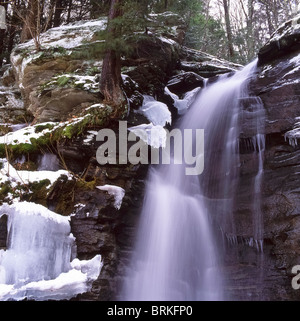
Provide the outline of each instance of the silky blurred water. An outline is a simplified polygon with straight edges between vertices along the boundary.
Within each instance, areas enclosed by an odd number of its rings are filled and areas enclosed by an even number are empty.
[[[186,129],[204,129],[204,153],[196,156],[204,158],[204,170],[202,174],[197,176],[187,176],[185,170],[190,164],[174,165],[176,164],[154,166],[150,169],[143,208],[135,247],[128,270],[121,296],[121,300],[160,300],[164,301],[175,300],[224,300],[222,273],[219,268],[219,251],[212,226],[212,211],[218,211],[213,215],[219,217],[220,226],[228,239],[235,237],[235,222],[232,214],[235,200],[239,172],[239,129],[240,100],[249,96],[247,82],[256,67],[256,60],[243,69],[232,76],[222,75],[217,82],[206,85],[197,95],[193,104],[175,127],[180,129],[182,133]],[[197,142],[192,139],[182,147],[191,153],[195,152]],[[260,160],[262,159],[263,139],[258,131],[256,136]],[[261,161],[255,184],[256,193],[258,193],[263,169]],[[262,227],[258,227],[255,232],[259,238],[262,234]],[[258,213],[256,217],[257,224],[261,224],[261,217]]]

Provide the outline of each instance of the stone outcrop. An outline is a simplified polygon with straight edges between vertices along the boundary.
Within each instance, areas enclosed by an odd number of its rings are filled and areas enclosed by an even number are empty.
[[[298,51],[300,48],[300,14],[294,18],[288,21],[278,28],[266,45],[261,48],[258,54],[259,60],[259,64],[262,65],[272,61],[288,54],[291,52]]]
[[[242,68],[242,66],[216,57],[206,53],[183,46],[180,53],[180,66],[183,71],[188,72],[194,72],[203,77],[208,78],[238,70]]]
[[[250,94],[261,99],[266,113],[264,126],[265,130],[266,145],[264,155],[264,168],[261,199],[262,203],[264,247],[264,253],[257,253],[257,249],[248,246],[249,240],[253,234],[253,202],[247,187],[254,183],[258,164],[255,150],[252,142],[253,132],[247,118],[242,119],[241,130],[241,174],[236,207],[234,214],[237,230],[237,245],[228,248],[225,260],[225,273],[228,278],[227,292],[236,300],[299,300],[299,294],[291,286],[292,275],[291,271],[293,266],[298,265],[300,261],[299,240],[300,217],[299,182],[300,150],[298,146],[298,126],[300,111],[299,80],[300,76],[299,17],[283,25],[260,51],[258,57],[258,67],[250,81]]]
[[[80,110],[84,105],[93,103],[99,101],[99,92],[97,84],[97,79],[101,65],[94,63],[93,51],[97,45],[96,34],[105,28],[105,18],[96,20],[77,22],[69,25],[67,28],[61,27],[53,28],[42,34],[40,38],[42,51],[36,52],[33,40],[26,42],[15,47],[11,55],[11,61],[17,84],[21,92],[26,110],[32,114],[36,122],[55,121],[65,121],[75,109]],[[92,52],[87,60],[87,50]]]
[[[0,124],[0,133],[4,134],[12,130],[11,125],[23,123],[27,122],[29,123],[32,119],[31,115],[26,109],[24,105],[22,97],[19,89],[16,85],[14,75],[12,69],[10,65],[4,65],[0,70]]]

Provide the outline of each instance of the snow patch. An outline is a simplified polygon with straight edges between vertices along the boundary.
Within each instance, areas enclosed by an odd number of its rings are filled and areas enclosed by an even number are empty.
[[[115,208],[119,210],[120,209],[122,204],[123,198],[125,195],[125,190],[122,188],[118,186],[110,185],[104,185],[102,186],[95,186],[100,190],[107,191],[108,193],[114,197],[114,204]]]
[[[143,124],[136,126],[128,128],[128,130],[132,132],[150,146],[154,148],[161,148],[159,147],[165,148],[166,146],[167,133],[163,126],[150,124]]]
[[[106,18],[100,18],[100,19],[88,21],[80,21],[57,27],[48,30],[40,35],[40,40],[42,47],[47,49],[55,47],[62,47],[66,49],[72,49],[92,40],[95,32],[105,30],[106,26],[107,20]],[[34,42],[35,41],[31,40],[23,44],[18,45],[18,48],[23,48],[34,47]]]
[[[143,98],[144,96],[143,104],[138,111],[138,112],[142,114],[154,125],[164,126],[167,124],[171,124],[172,120],[171,114],[166,104],[165,104],[154,99],[152,96],[144,95]]]
[[[58,128],[63,126],[69,122],[60,123],[56,122],[47,122],[45,123],[40,123],[36,125],[32,126],[27,126],[18,130],[16,130],[5,135],[0,137],[0,144],[14,145],[21,144],[31,144],[31,138],[37,139],[43,136],[48,133],[49,133]],[[41,126],[45,126],[45,129],[42,130],[38,132],[36,132],[36,128]],[[52,129],[49,128],[49,125],[52,126]]]
[[[289,131],[284,134],[285,141],[288,141],[290,145],[294,147],[298,146],[298,140],[300,140],[300,117],[295,118],[296,122],[294,126],[294,129]]]
[[[98,132],[96,131],[88,131],[88,135],[87,136],[83,141],[84,144],[86,145],[90,145],[90,144],[93,140],[96,135],[97,137]]]
[[[194,100],[196,95],[201,89],[201,87],[198,87],[193,90],[188,92],[184,95],[183,99],[179,99],[179,97],[175,94],[171,92],[168,88],[169,87],[165,87],[165,93],[171,97],[174,101],[174,107],[177,108],[179,116],[180,115],[186,114],[185,113],[191,105]]]
[[[26,171],[22,170],[18,171],[5,159],[0,159],[1,164],[2,162],[2,167],[0,170],[0,183],[4,183],[9,181],[13,188],[19,184],[27,184],[47,179],[50,181],[49,187],[62,175],[68,176],[68,179],[72,179],[72,175],[68,171],[64,170],[52,171],[44,171],[46,170],[38,171]]]

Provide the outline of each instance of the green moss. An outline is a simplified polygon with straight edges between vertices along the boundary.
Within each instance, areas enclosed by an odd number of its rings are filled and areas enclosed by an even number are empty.
[[[43,131],[44,129],[48,129],[51,130],[55,127],[54,126],[53,124],[45,124],[41,125],[36,125],[35,128],[35,133],[39,133]]]
[[[81,190],[94,190],[96,186],[96,180],[91,180],[93,181],[88,182],[82,179],[78,179],[76,182],[76,188],[80,189]]]
[[[20,143],[16,140],[13,144],[5,145],[7,144],[0,144],[0,157],[5,158],[8,154],[10,159],[15,159],[21,156],[39,152],[44,149],[51,146],[56,142],[62,139],[71,139],[80,135],[90,128],[102,128],[109,125],[110,122],[114,115],[114,111],[112,107],[107,105],[99,105],[96,106],[83,111],[82,114],[69,123],[64,126],[57,126],[54,124],[45,124],[35,125],[35,133],[41,133],[45,128],[50,130],[37,138],[29,137],[30,143]]]
[[[20,156],[24,154],[32,153],[37,151],[37,146],[27,143],[23,143],[19,144],[13,145],[8,145],[7,147],[10,152],[15,156]]]
[[[56,80],[56,81],[59,87],[63,87],[70,81],[70,77],[69,77],[65,75],[64,75],[60,77]]]
[[[46,146],[50,144],[51,139],[50,138],[50,133],[48,133],[43,136],[39,137],[38,139],[34,138],[30,138],[31,145],[30,143],[22,143],[18,144],[15,142],[16,144],[10,144],[8,145],[4,144],[0,144],[0,156],[1,158],[5,158],[8,154],[12,158],[16,158],[20,156],[34,153],[38,152],[41,148]]]
[[[42,96],[49,94],[49,91],[53,90],[58,87],[67,88],[73,88],[82,90],[94,93],[99,91],[99,87],[97,83],[98,82],[94,82],[90,79],[86,79],[86,75],[75,74],[69,73],[67,74],[61,74],[53,76],[50,80],[43,83],[39,85],[39,95]]]
[[[24,186],[18,185],[15,187],[13,187],[11,186],[9,181],[6,182],[1,184],[0,185],[0,203],[7,202],[8,202],[12,199],[14,199],[21,196],[26,193]]]
[[[9,183],[10,182],[6,182],[2,184],[1,183],[0,192],[0,200],[3,201],[7,195],[7,194],[12,192],[12,189]]]
[[[94,76],[98,74],[99,74],[100,71],[98,67],[93,66],[93,67],[88,68],[87,71],[86,70],[88,76]]]
[[[28,187],[30,191],[30,192],[24,194],[22,198],[23,200],[28,201],[34,202],[42,205],[47,206],[47,198],[49,191],[48,187],[51,183],[49,179],[45,179],[37,182],[28,183]]]
[[[85,115],[84,115],[82,119],[79,121],[77,121],[66,126],[63,130],[63,136],[69,139],[73,138],[72,137],[81,135],[88,127],[93,127],[97,126],[101,127],[106,125],[109,121],[112,114],[113,110],[110,106],[106,105],[103,105],[103,107],[94,108],[90,108],[87,112],[89,113]]]

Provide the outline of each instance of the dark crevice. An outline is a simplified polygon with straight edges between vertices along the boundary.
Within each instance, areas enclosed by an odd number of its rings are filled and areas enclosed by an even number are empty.
[[[0,250],[2,249],[6,250],[7,246],[7,223],[8,219],[7,215],[2,215],[0,218]]]

